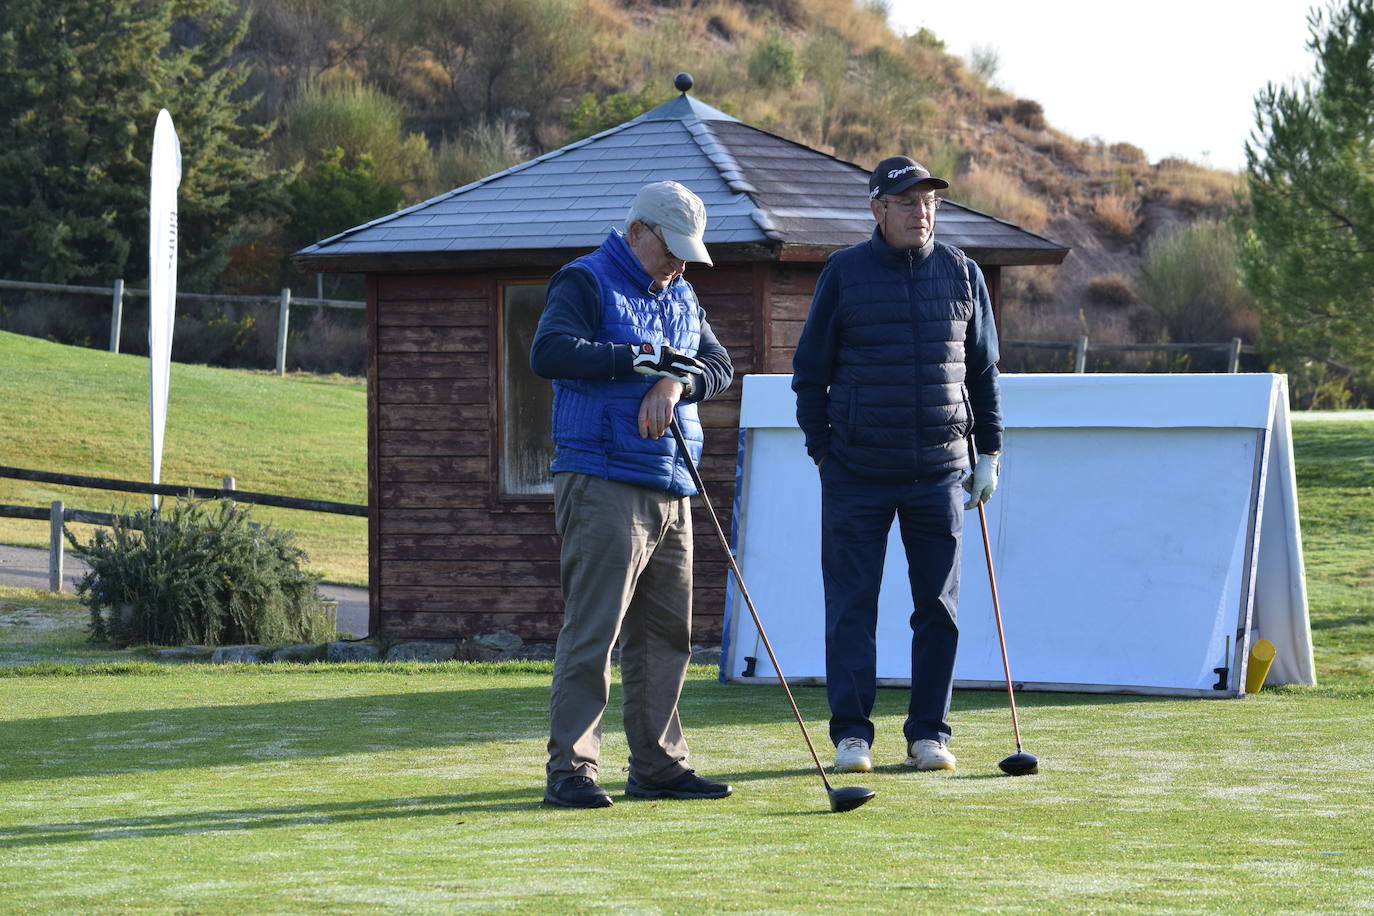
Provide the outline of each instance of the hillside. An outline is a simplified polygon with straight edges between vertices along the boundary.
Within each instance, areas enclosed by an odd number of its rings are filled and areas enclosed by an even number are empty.
[[[707,0],[666,4],[648,0],[433,0],[433,35],[404,29],[365,3],[350,12],[314,10],[307,37],[299,20],[261,9],[245,47],[265,94],[279,103],[262,112],[286,118],[277,142],[280,152],[319,144],[320,130],[293,121],[293,113],[330,98],[343,105],[342,86],[365,86],[394,100],[414,141],[435,151],[433,172],[408,184],[408,203],[497,171],[629,118],[672,96],[672,77],[685,69],[696,78],[695,96],[756,126],[863,166],[900,151],[914,156],[951,180],[950,198],[1073,246],[1073,252],[1060,268],[1011,268],[1004,287],[1004,336],[1069,341],[1085,331],[1099,342],[1166,339],[1180,333],[1140,300],[1135,280],[1149,245],[1172,229],[1199,219],[1222,219],[1235,204],[1238,176],[1178,160],[1151,161],[1130,144],[1071,137],[1048,124],[1036,100],[1016,98],[996,86],[995,63],[964,61],[948,53],[937,34],[897,35],[881,4],[848,0]],[[396,173],[401,153],[385,157],[375,149],[379,174]],[[281,46],[298,49],[289,61],[266,52]],[[1247,318],[1233,330],[1252,338],[1253,322]]]
[[[1041,105],[998,89],[995,60],[960,60],[929,32],[900,36],[889,25],[882,0],[417,0],[411,5],[369,0],[330,5],[313,0],[201,0],[149,19],[161,5],[118,0],[111,6],[168,60],[187,48],[207,55],[205,80],[171,79],[159,92],[120,96],[119,117],[79,121],[82,79],[142,87],[160,73],[89,5],[71,4],[65,17],[102,43],[71,53],[93,68],[25,102],[24,115],[15,117],[15,162],[49,162],[49,178],[9,183],[0,199],[26,218],[0,237],[0,277],[98,284],[118,276],[139,287],[147,266],[144,173],[130,127],[150,98],[182,114],[185,177],[179,217],[184,291],[259,294],[285,287],[355,300],[364,294],[357,276],[302,276],[288,261],[293,250],[486,176],[632,118],[671,97],[676,72],[693,73],[696,97],[758,127],[865,167],[895,152],[910,154],[953,182],[950,198],[1073,246],[1065,265],[1007,270],[1002,291],[1004,337],[1067,341],[1086,331],[1097,342],[1254,338],[1254,321],[1224,260],[1193,257],[1190,265],[1224,286],[1176,293],[1139,281],[1150,247],[1179,227],[1222,218],[1234,204],[1238,176],[1175,160],[1151,162],[1132,145],[1070,136],[1047,124]],[[176,359],[235,366],[270,366],[276,317],[272,306],[185,304],[180,307]],[[6,290],[0,303],[0,329],[88,346],[108,334],[109,304],[95,297]],[[291,325],[298,368],[361,373],[366,361],[359,315],[319,313]],[[245,133],[232,163],[191,129],[202,102],[183,92],[190,83],[227,86],[217,109]],[[72,30],[52,29],[33,5],[6,11],[0,22],[44,33],[54,48],[71,48]],[[24,86],[41,87],[57,51],[25,57]],[[249,209],[210,189],[233,185],[254,200]],[[1025,369],[1034,350],[1005,353],[1007,369]],[[1220,308],[1219,320],[1191,320]],[[125,320],[138,323],[137,303]]]

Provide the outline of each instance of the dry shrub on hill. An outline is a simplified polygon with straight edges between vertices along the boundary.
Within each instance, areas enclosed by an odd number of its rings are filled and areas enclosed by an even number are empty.
[[[1127,194],[1114,191],[1095,198],[1092,203],[1091,212],[1096,225],[1104,232],[1118,240],[1127,240],[1133,237],[1140,223],[1140,200],[1133,194]]]
[[[1049,212],[1046,202],[1040,198],[1027,192],[1018,179],[997,167],[975,167],[958,179],[957,188],[951,188],[950,198],[959,203],[1008,221],[1035,232],[1042,231],[1048,222]]]
[[[1137,304],[1137,296],[1129,278],[1119,273],[1110,273],[1092,277],[1084,287],[1084,294],[1088,305],[1109,308],[1124,308]]]
[[[1226,210],[1235,206],[1245,186],[1243,178],[1238,174],[1200,166],[1185,160],[1170,158],[1159,161],[1149,180],[1153,190],[1168,197],[1175,205],[1206,211]]]

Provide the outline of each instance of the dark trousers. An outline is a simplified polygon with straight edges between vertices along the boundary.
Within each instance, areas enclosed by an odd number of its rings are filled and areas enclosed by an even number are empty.
[[[859,737],[873,744],[874,728],[870,718],[876,695],[876,635],[878,602],[888,538],[893,519],[897,518],[907,561],[912,603],[911,692],[904,732],[907,742],[923,739],[949,740],[951,730],[948,724],[958,633],[956,618],[963,519],[962,471],[895,484],[860,479],[832,459],[822,466],[822,565],[826,612],[826,672],[831,738],[837,744],[846,737]]]

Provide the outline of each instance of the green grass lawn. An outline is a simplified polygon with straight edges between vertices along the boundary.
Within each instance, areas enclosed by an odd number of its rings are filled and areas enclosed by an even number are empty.
[[[366,504],[366,390],[362,379],[220,369],[174,363],[171,367],[169,405],[160,477],[163,483],[217,488],[231,475],[241,490],[358,504]],[[139,481],[151,479],[148,358],[59,345],[33,338],[0,333],[0,464],[46,471]],[[367,584],[366,519],[260,506],[252,511],[259,521],[295,531],[314,568],[333,583]],[[73,508],[102,512],[148,509],[150,496],[0,479],[0,503],[47,508],[56,498]],[[47,547],[47,522],[0,518],[0,544]],[[72,525],[79,538],[89,538],[90,526]]]
[[[736,786],[734,797],[709,803],[623,799],[625,747],[617,692],[607,718],[602,777],[617,805],[597,812],[541,808],[549,664],[159,665],[138,650],[104,650],[85,643],[85,613],[72,598],[0,588],[0,912],[181,913],[895,913],[1224,912],[1345,914],[1374,911],[1374,456],[1374,422],[1304,422],[1294,425],[1305,555],[1319,686],[1264,689],[1239,701],[1033,693],[1018,697],[1026,749],[1042,759],[1041,775],[1002,777],[995,763],[1015,748],[1003,693],[957,690],[954,701],[956,773],[918,774],[900,767],[904,691],[879,691],[874,773],[834,780],[876,789],[877,799],[852,813],[834,815],[779,688],[717,683],[713,669],[693,668],[680,707],[696,767]],[[362,391],[356,384],[173,367],[173,404],[202,377],[209,403],[237,384],[261,386],[256,409],[289,411],[304,400],[339,398],[337,422],[305,413],[280,426],[282,476],[300,481],[299,495],[359,501],[362,493],[287,466],[298,433],[317,446],[361,418]],[[295,490],[243,478],[259,418],[201,448],[178,432],[185,475],[235,473],[244,489]],[[99,468],[129,426],[95,432],[22,416],[24,434],[98,443],[71,471],[135,477],[144,455]],[[800,687],[797,699],[826,760],[824,691]],[[142,404],[125,408],[126,423],[147,423]],[[2,463],[26,465],[7,436]],[[24,339],[0,336],[0,354],[25,346]],[[364,478],[361,455],[338,479]],[[202,433],[222,423],[204,407]],[[137,400],[139,381],[128,381],[123,399]],[[40,342],[29,354],[63,350]]]
[[[960,768],[954,773],[918,774],[901,767],[902,691],[879,691],[876,772],[834,781],[875,788],[877,799],[855,812],[834,815],[778,688],[718,684],[709,669],[692,669],[681,710],[697,768],[734,784],[737,794],[720,802],[640,801],[624,798],[618,695],[609,713],[602,779],[617,803],[603,812],[541,808],[548,665],[449,665],[270,666],[266,668],[128,665],[121,674],[37,674],[0,680],[0,911],[193,913],[715,912],[763,913],[908,912],[1361,912],[1374,906],[1374,802],[1367,769],[1374,753],[1369,696],[1318,691],[1266,691],[1238,702],[1027,693],[1021,704],[1028,746],[1043,762],[1040,776],[1005,778],[995,762],[1012,749],[1005,700],[995,692],[958,691],[954,707]],[[824,691],[805,687],[797,697],[815,733],[824,735]]]

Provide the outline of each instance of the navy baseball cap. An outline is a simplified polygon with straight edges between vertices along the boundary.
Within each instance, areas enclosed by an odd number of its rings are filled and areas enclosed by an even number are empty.
[[[934,177],[924,166],[909,157],[895,156],[882,160],[874,169],[870,178],[870,199],[897,194],[919,183],[929,183],[933,189],[944,189],[949,187],[949,183],[942,179]]]

